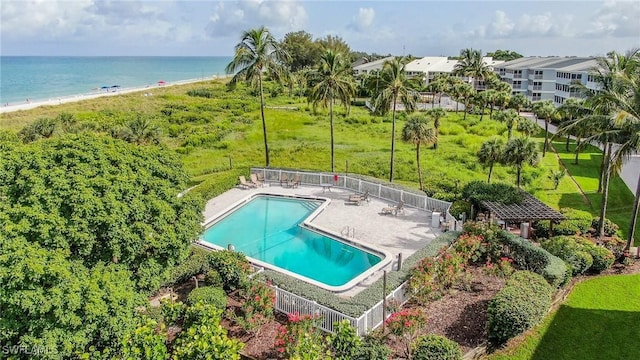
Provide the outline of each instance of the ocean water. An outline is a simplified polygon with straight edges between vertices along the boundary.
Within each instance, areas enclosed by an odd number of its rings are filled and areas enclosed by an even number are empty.
[[[159,81],[171,82],[196,79],[210,79],[214,76],[221,76],[225,74],[225,67],[231,61],[232,57],[53,57],[31,56],[0,56],[0,104],[24,104],[27,99],[34,102],[79,95],[93,94],[102,91],[109,91],[102,88],[118,85],[122,88],[157,86]]]

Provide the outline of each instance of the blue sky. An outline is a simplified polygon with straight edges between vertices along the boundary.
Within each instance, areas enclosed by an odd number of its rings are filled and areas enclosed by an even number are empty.
[[[230,55],[243,30],[266,25],[279,40],[288,32],[304,30],[317,37],[336,35],[341,37],[355,50],[385,54],[425,56],[456,55],[463,48],[472,47],[486,52],[501,49],[514,50],[526,56],[567,55],[602,55],[611,50],[624,51],[640,45],[640,1],[380,1],[332,1],[328,0],[306,1],[299,0],[279,1],[259,0],[243,1],[145,0],[128,1],[84,0],[2,0],[0,6],[1,55],[50,55],[97,56],[113,55],[218,56]]]

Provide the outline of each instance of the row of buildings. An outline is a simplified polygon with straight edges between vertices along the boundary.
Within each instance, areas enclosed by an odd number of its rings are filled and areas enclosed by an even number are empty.
[[[484,57],[483,62],[491,69],[505,82],[512,86],[512,94],[524,94],[530,101],[552,100],[556,106],[560,106],[568,97],[578,97],[579,95],[571,85],[578,81],[590,89],[596,90],[598,86],[590,72],[598,65],[596,59],[592,57],[525,57],[506,62],[494,59],[490,57]],[[436,75],[444,73],[452,73],[458,61],[443,57],[424,57],[412,61],[405,66],[405,71],[409,77],[421,77],[425,85],[432,81]],[[393,57],[388,57],[375,61],[361,64],[357,64],[353,67],[354,75],[361,76],[382,69],[384,62]]]

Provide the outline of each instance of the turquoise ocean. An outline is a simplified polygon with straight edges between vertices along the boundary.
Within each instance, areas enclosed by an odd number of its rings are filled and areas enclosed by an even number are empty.
[[[94,94],[117,85],[123,88],[132,88],[157,86],[160,80],[168,83],[185,80],[206,79],[225,75],[225,67],[233,57],[54,57],[32,56],[0,56],[0,104],[24,104],[26,99],[35,102],[78,95]]]

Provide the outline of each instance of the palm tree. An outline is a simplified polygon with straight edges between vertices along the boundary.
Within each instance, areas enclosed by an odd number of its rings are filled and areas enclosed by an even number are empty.
[[[493,111],[497,102],[498,92],[493,89],[489,89],[482,92],[483,95],[487,105],[489,106],[490,112],[489,116],[490,115],[489,119],[493,119],[492,118]]]
[[[533,103],[533,111],[537,118],[541,118],[545,120],[545,138],[542,156],[544,157],[548,148],[549,144],[548,135],[548,129],[549,121],[553,119],[558,117],[558,113],[555,106],[551,100],[545,100]]]
[[[538,160],[538,150],[534,141],[527,137],[517,137],[509,140],[506,144],[504,151],[504,159],[506,163],[514,165],[516,167],[517,175],[517,186],[520,187],[521,181],[521,172],[523,165],[527,164],[532,166],[536,164]]]
[[[476,92],[474,99],[475,105],[480,107],[481,111],[480,118],[479,120],[482,121],[485,111],[485,109],[492,99],[494,92],[490,90],[486,91]]]
[[[467,114],[469,111],[469,105],[474,101],[476,96],[476,92],[474,88],[470,84],[464,83],[464,85],[459,88],[458,93],[463,101],[465,108],[464,117],[463,115],[463,120],[466,120]]]
[[[423,115],[419,114],[414,114],[409,117],[404,126],[402,132],[402,140],[414,144],[416,147],[416,159],[419,178],[420,189],[423,190],[423,181],[420,158],[420,146],[435,142],[437,140],[434,134],[434,129],[430,128],[426,119]]]
[[[438,134],[439,128],[441,124],[440,119],[445,117],[446,115],[446,111],[441,108],[435,108],[427,110],[427,114],[434,122],[435,135],[435,139],[433,143],[433,148],[437,150],[438,142]]]
[[[412,112],[415,110],[418,96],[411,81],[407,77],[404,68],[405,64],[403,60],[396,58],[392,60],[384,62],[383,68],[380,74],[379,85],[379,92],[374,100],[374,108],[382,114],[388,113],[389,109],[392,108],[392,131],[391,148],[390,171],[390,182],[393,182],[394,170],[395,137],[396,117],[396,107],[399,100],[403,104],[407,112]]]
[[[519,93],[511,97],[509,103],[509,107],[513,109],[515,109],[520,115],[521,110],[530,106],[530,102],[526,96],[520,93]]]
[[[459,102],[464,99],[466,94],[472,94],[473,88],[468,84],[462,81],[458,78],[450,77],[450,79],[454,79],[452,84],[449,89],[451,97],[456,101],[456,108],[455,112],[458,113],[459,109]]]
[[[489,171],[488,178],[487,182],[490,183],[494,164],[502,161],[504,150],[504,143],[502,139],[497,137],[495,137],[486,141],[482,144],[480,149],[477,155],[478,159],[481,164],[489,166]]]
[[[123,128],[119,137],[128,142],[137,144],[137,145],[153,143],[154,144],[159,144],[159,139],[160,131],[159,127],[153,124],[148,118],[143,118],[139,113],[134,120],[128,122],[124,128]]]
[[[492,73],[488,66],[483,61],[481,50],[476,50],[469,48],[461,50],[460,55],[461,58],[455,66],[453,73],[456,75],[467,76],[471,85],[476,89],[476,80],[483,80]]]
[[[335,169],[334,146],[334,116],[333,107],[336,99],[341,101],[346,107],[355,93],[355,84],[352,77],[352,69],[349,63],[344,61],[341,53],[335,53],[331,50],[327,50],[321,57],[320,62],[316,70],[310,73],[310,80],[315,84],[311,90],[310,94],[310,98],[315,108],[320,101],[324,107],[328,105],[330,116],[331,154],[331,170],[333,173]]]
[[[507,139],[511,139],[512,135],[512,130],[514,126],[518,124],[518,123],[521,118],[515,110],[511,109],[507,109],[507,110],[496,113],[496,120],[504,123],[507,127],[508,131],[508,135]]]
[[[517,125],[517,130],[527,137],[532,136],[533,136],[539,133],[540,129],[540,128],[536,123],[529,119],[521,117]]]
[[[280,44],[264,26],[259,28],[248,30],[243,32],[241,38],[241,42],[235,46],[235,54],[233,60],[226,66],[226,72],[230,74],[235,73],[229,84],[232,88],[241,80],[251,83],[258,88],[260,99],[260,105],[265,153],[265,159],[266,167],[270,167],[270,161],[267,134],[267,130],[264,112],[265,100],[264,102],[263,79],[265,73],[284,73],[284,68],[283,63],[288,57],[285,51],[281,48]]]
[[[558,132],[560,134],[566,134],[565,149],[568,153],[569,149],[570,136],[573,135],[570,131],[565,131],[572,128],[566,126],[573,123],[574,119],[578,118],[586,112],[583,105],[584,100],[579,98],[567,98],[563,103],[558,109],[558,111],[565,121],[561,125]]]

